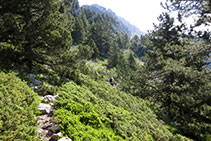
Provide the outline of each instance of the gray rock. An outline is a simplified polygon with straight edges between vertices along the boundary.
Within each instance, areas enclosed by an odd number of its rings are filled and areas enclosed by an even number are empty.
[[[39,96],[38,94],[38,97],[42,100],[44,100],[44,97],[43,96]]]
[[[40,134],[44,132],[44,130],[40,128],[38,128],[38,133]]]
[[[39,86],[43,83],[41,81],[35,79],[33,80],[32,80],[29,82],[36,86]]]
[[[52,96],[54,95],[48,95],[44,96],[45,101],[49,102],[50,101],[55,101],[57,96],[58,95]]]
[[[34,86],[32,90],[35,92],[38,92],[38,87],[36,86]]]
[[[60,132],[56,134],[53,134],[49,141],[58,141],[59,138],[63,136],[64,135]]]
[[[67,137],[64,137],[58,140],[59,141],[73,141],[71,139]]]
[[[38,107],[38,110],[43,114],[49,114],[51,110],[51,106],[48,104],[46,104],[40,103]]]
[[[64,135],[60,132],[56,133],[58,134],[54,134],[60,137]]]
[[[34,72],[39,72],[40,69],[36,67],[33,66],[31,71]]]
[[[50,130],[54,133],[56,133],[60,130],[62,129],[58,126],[60,125],[55,125],[51,127]]]
[[[35,74],[31,74],[31,73],[26,76],[31,80],[35,79],[36,77],[36,75]]]

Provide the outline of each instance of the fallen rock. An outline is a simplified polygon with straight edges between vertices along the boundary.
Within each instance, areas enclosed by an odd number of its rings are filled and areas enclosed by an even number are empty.
[[[52,96],[54,95],[48,95],[44,96],[45,101],[47,102],[51,101],[55,101],[57,99],[55,98],[59,96],[58,95]]]
[[[40,103],[38,107],[38,110],[43,114],[49,114],[51,110],[51,106],[48,104],[46,104]]]
[[[71,139],[67,137],[64,137],[58,140],[59,141],[73,141]]]

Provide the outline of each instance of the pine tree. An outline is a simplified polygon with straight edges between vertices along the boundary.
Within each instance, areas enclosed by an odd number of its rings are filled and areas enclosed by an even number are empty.
[[[197,0],[185,1],[171,0],[167,0],[165,4],[166,5],[162,4],[164,8],[170,11],[170,12],[175,11],[178,13],[178,18],[181,23],[186,24],[185,21],[186,18],[191,16],[194,17],[194,23],[191,24],[189,28],[189,34],[194,37],[198,36],[199,37],[208,40],[206,41],[210,41],[211,35],[210,31],[211,7],[211,1],[209,0]],[[204,30],[196,30],[194,29],[198,27],[202,25]]]
[[[99,57],[100,53],[99,54],[99,49],[98,49],[96,44],[93,39],[91,39],[88,44],[91,48],[93,50],[93,54],[92,58],[96,58]]]
[[[16,61],[19,61],[20,64],[26,62],[28,66],[31,66],[33,62],[44,64],[45,63],[52,63],[58,59],[57,56],[61,56],[60,55],[59,51],[68,49],[72,42],[72,40],[69,29],[69,25],[67,20],[64,15],[64,14],[59,11],[62,3],[58,0],[34,1],[24,0],[20,2],[12,0],[13,1],[9,1],[1,0],[2,7],[0,12],[1,14],[0,18],[1,20],[0,32],[1,30],[0,42],[7,42],[15,46],[15,50],[18,50],[19,53]],[[57,58],[57,59],[53,59],[53,58]]]
[[[137,68],[137,66],[135,58],[132,51],[131,50],[128,58],[129,66],[132,70],[136,70]]]
[[[161,103],[161,107],[160,111],[167,114],[167,115],[175,125],[177,125],[182,132],[192,138],[197,138],[203,135],[211,132],[210,115],[210,110],[211,106],[209,102],[211,100],[210,93],[211,89],[209,88],[211,77],[211,71],[203,67],[207,64],[204,60],[210,57],[210,45],[203,41],[197,42],[193,41],[189,39],[182,39],[179,35],[178,25],[176,28],[173,23],[174,20],[166,14],[160,17],[161,22],[152,33],[152,37],[151,39],[152,45],[151,49],[148,53],[149,57],[146,65],[147,79],[148,79],[147,83],[152,90],[148,95],[153,99]]]
[[[108,67],[111,68],[118,66],[117,65],[121,60],[120,61],[120,56],[121,52],[119,47],[117,41],[114,41],[113,45],[110,47],[109,52],[108,63]]]
[[[83,23],[81,18],[79,17],[81,16],[79,16],[75,18],[75,25],[73,30],[71,34],[74,41],[74,44],[81,44],[79,43],[83,44],[85,40],[85,33]]]

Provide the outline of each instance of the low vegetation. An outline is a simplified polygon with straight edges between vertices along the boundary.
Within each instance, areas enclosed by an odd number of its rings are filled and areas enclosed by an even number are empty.
[[[211,44],[210,23],[210,1],[206,0],[197,1],[197,0],[183,2],[176,0],[167,0],[163,7],[170,11],[177,11],[179,22],[175,25],[175,18],[170,16],[169,12],[163,13],[158,17],[159,25],[154,25],[154,29],[141,37],[135,36],[130,39],[127,35],[111,25],[118,22],[107,13],[97,14],[94,10],[80,7],[77,0],[39,0],[35,1],[25,0],[18,2],[14,0],[2,0],[0,5],[1,9],[0,20],[0,133],[0,140],[40,140],[37,131],[37,106],[39,102],[37,95],[59,95],[55,103],[54,117],[61,127],[61,132],[73,140],[145,140],[149,141],[156,140],[202,140],[209,141],[211,137],[211,87],[210,52]],[[191,15],[195,16],[195,22],[190,27],[186,24],[184,18]],[[109,77],[115,78],[114,86],[110,85],[108,81]],[[202,24],[208,30],[195,29]],[[28,76],[29,74],[37,80],[31,80]],[[37,83],[36,87],[31,85],[32,81]]]
[[[5,73],[1,72],[0,75],[0,140],[38,140],[39,138],[37,131],[37,124],[36,113],[38,112],[37,107],[39,103],[38,97],[37,94],[32,91],[25,82],[21,81],[16,75],[15,73]]]

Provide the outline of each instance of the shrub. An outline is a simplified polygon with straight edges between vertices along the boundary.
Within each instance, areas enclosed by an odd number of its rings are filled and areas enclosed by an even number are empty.
[[[175,136],[165,127],[163,122],[159,121],[156,116],[149,107],[150,103],[141,99],[135,97],[128,93],[122,92],[120,89],[112,87],[112,86],[104,82],[91,80],[89,76],[85,75],[79,75],[78,77],[77,84],[73,82],[67,83],[61,87],[59,96],[56,103],[57,103],[58,108],[55,113],[55,117],[59,120],[63,133],[69,137],[74,140],[85,140],[83,139],[92,140],[165,140],[178,139],[182,136]]]
[[[6,74],[2,72],[0,74],[0,140],[38,140],[37,127],[36,129],[37,124],[37,120],[35,116],[39,102],[37,95],[27,86],[26,82],[21,81],[14,73],[10,73]]]

